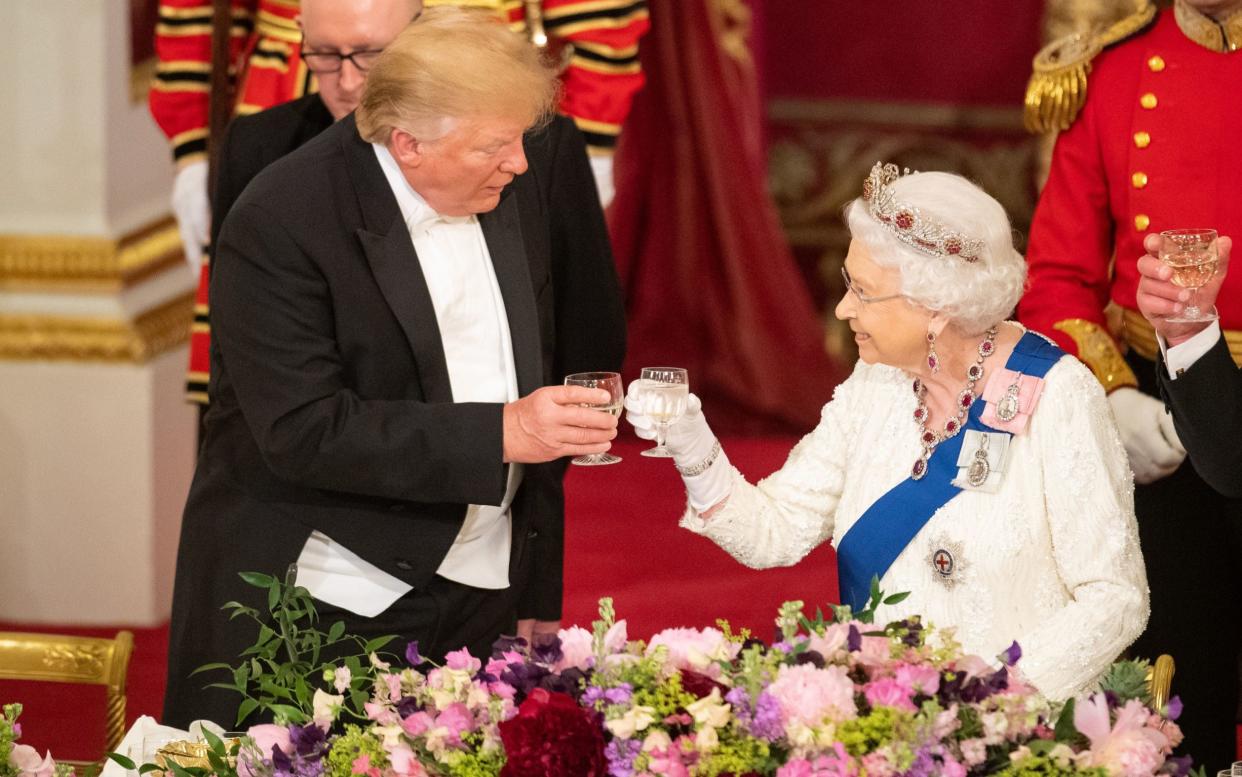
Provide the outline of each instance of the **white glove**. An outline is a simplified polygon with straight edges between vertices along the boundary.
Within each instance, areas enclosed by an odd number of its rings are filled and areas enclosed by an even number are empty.
[[[691,392],[687,399],[686,411],[678,420],[669,425],[665,437],[665,445],[679,468],[691,468],[702,464],[714,455],[713,463],[700,473],[692,476],[682,475],[692,507],[700,513],[724,501],[729,495],[732,485],[732,469],[724,452],[717,451],[718,441],[705,419],[699,398]],[[626,417],[640,439],[655,440],[657,432],[655,422],[646,414],[639,392],[641,381],[632,381],[625,400]]]
[[[589,160],[596,184],[601,204],[605,210],[615,197],[615,191],[613,169],[613,154],[591,156]]]
[[[1186,457],[1186,451],[1177,435],[1172,419],[1161,401],[1130,387],[1122,387],[1109,394],[1108,399],[1137,483],[1146,484],[1160,479],[1174,472]]]
[[[207,183],[208,165],[206,161],[195,161],[179,170],[174,180],[171,201],[171,205],[177,221],[184,248],[185,257],[196,275],[199,271],[205,246],[209,240],[210,230],[210,208]]]

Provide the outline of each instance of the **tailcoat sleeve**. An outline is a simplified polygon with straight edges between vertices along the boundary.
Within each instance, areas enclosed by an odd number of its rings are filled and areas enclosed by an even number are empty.
[[[1158,364],[1158,378],[1162,395],[1171,410],[1178,434],[1195,469],[1203,479],[1217,491],[1230,498],[1242,498],[1242,374],[1232,359],[1223,335],[1213,347],[1175,380],[1170,379],[1163,363]]]

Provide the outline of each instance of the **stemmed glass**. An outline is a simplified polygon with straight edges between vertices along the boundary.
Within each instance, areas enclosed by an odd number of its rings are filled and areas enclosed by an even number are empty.
[[[1174,285],[1191,290],[1189,302],[1180,315],[1171,316],[1168,320],[1175,323],[1188,323],[1214,321],[1219,317],[1215,310],[1201,311],[1196,302],[1197,291],[1214,277],[1218,266],[1217,231],[1210,229],[1178,229],[1160,232],[1159,259],[1173,270],[1171,280]]]
[[[571,374],[564,379],[564,385],[603,389],[609,392],[610,398],[608,404],[583,405],[619,417],[623,404],[624,394],[620,374],[613,372],[586,372]],[[606,452],[581,456],[571,459],[572,464],[582,466],[592,466],[614,464],[622,461],[621,457]]]
[[[683,368],[651,367],[641,369],[639,386],[636,396],[644,414],[652,419],[656,428],[656,447],[641,451],[642,456],[668,458],[672,456],[665,445],[668,427],[685,414],[689,391],[687,371]]]

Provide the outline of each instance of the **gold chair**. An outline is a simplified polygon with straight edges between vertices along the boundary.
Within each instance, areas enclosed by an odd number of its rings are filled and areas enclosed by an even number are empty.
[[[128,667],[133,648],[133,634],[123,629],[113,639],[34,633],[0,632],[0,679],[30,681],[45,681],[106,686],[106,716],[105,752],[116,751],[125,733],[126,711],[126,682]],[[102,755],[99,762],[66,762],[76,767],[79,775],[94,773],[103,765]]]
[[[1163,709],[1170,697],[1172,682],[1175,671],[1175,663],[1172,657],[1166,654],[1162,654],[1156,660],[1148,672],[1148,682],[1154,708],[1158,710]]]

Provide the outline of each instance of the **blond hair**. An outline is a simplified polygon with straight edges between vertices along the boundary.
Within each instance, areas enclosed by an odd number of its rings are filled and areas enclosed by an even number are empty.
[[[355,117],[360,136],[370,142],[387,143],[393,129],[401,129],[425,141],[439,139],[453,120],[499,117],[535,125],[550,117],[557,95],[556,76],[543,62],[539,51],[523,38],[506,27],[488,10],[440,6],[425,9],[386,49],[371,68]]]

